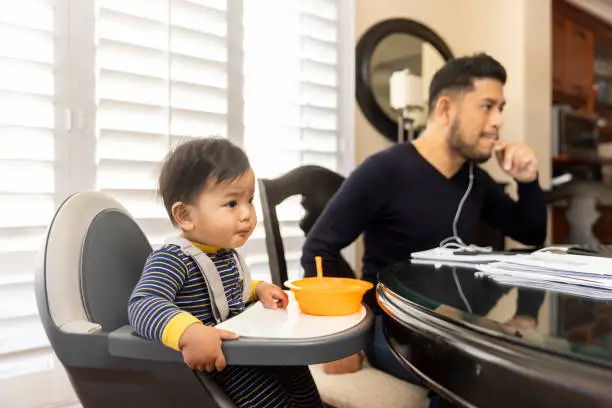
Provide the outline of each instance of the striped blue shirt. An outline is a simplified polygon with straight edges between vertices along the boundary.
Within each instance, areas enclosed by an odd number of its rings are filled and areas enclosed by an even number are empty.
[[[163,330],[171,319],[182,311],[188,312],[207,325],[216,325],[212,311],[209,292],[203,275],[194,260],[175,245],[168,245],[152,252],[148,258],[141,277],[134,290],[128,304],[128,315],[130,324],[140,336],[161,342]],[[228,302],[230,317],[237,315],[244,310],[243,286],[235,260],[233,250],[223,249],[215,253],[207,253],[218,270]]]

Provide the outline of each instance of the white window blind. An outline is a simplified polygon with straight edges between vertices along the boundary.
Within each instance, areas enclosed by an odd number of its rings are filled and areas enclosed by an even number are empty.
[[[54,13],[52,1],[39,0],[35,1],[0,2],[0,379],[50,367],[48,342],[38,318],[33,286],[35,261],[45,229],[53,214],[55,206],[55,147],[54,138],[55,118],[54,95],[55,91],[54,70]]]
[[[112,195],[122,202],[138,221],[154,246],[159,245],[169,236],[174,233],[164,209],[155,193],[159,163],[171,147],[185,138],[226,134],[227,92],[226,1],[140,0],[99,0],[97,20],[97,159],[98,163],[97,188]]]
[[[244,30],[243,44],[244,54],[244,144],[257,176],[261,178],[273,178],[304,164],[315,164],[339,172],[338,158],[340,153],[340,88],[338,79],[339,65],[339,0],[258,0],[244,2],[243,20]],[[299,259],[305,234],[297,226],[303,214],[300,202],[301,197],[288,198],[277,210],[290,278],[297,278],[300,273]],[[260,223],[252,241],[247,244],[247,259],[251,264],[253,273],[263,278],[268,272],[264,230],[260,211]]]
[[[303,164],[318,164],[343,173],[348,169],[339,165],[348,153],[338,146],[353,137],[349,125],[353,98],[351,73],[353,36],[350,26],[342,26],[342,19],[351,20],[350,0],[24,0],[0,3],[0,406],[36,406],[74,398],[60,366],[56,363],[37,315],[33,284],[36,255],[55,209],[71,192],[97,188],[117,198],[133,214],[155,247],[174,232],[155,190],[160,161],[172,146],[187,138],[216,135],[227,137],[246,149],[258,177],[274,177]],[[290,271],[297,273],[303,234],[296,225],[302,214],[298,196],[278,209]],[[256,278],[269,278],[259,199],[256,194],[260,225],[244,251]],[[42,392],[22,395],[36,383]],[[348,72],[344,84],[338,72]]]

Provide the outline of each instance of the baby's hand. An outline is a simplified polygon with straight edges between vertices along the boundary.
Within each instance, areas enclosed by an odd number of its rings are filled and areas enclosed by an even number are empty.
[[[288,296],[281,288],[276,285],[264,282],[260,282],[256,287],[255,292],[259,300],[263,303],[264,307],[271,309],[280,308],[285,308],[288,304]]]
[[[185,362],[191,369],[198,370],[205,370],[209,372],[224,370],[226,364],[225,358],[222,352],[221,346],[222,340],[231,340],[236,339],[238,335],[231,332],[200,324],[193,324],[186,329],[180,339],[180,348]]]

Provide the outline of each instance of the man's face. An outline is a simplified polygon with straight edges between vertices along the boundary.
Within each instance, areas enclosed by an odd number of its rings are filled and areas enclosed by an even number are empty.
[[[451,110],[451,123],[448,133],[448,142],[451,148],[467,160],[471,160],[481,163],[486,162],[491,157],[495,144],[499,138],[499,132],[502,122],[501,114],[505,104],[502,82],[492,79],[474,79],[474,90],[463,93],[455,99],[455,105]]]

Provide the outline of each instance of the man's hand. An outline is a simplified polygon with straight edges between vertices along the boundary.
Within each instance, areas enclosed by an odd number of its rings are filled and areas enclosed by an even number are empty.
[[[237,339],[238,335],[234,333],[201,324],[193,324],[186,329],[181,337],[179,344],[185,363],[193,370],[205,370],[210,372],[223,370],[226,366],[225,358],[222,352],[221,346],[222,340],[230,340]]]
[[[286,308],[288,304],[288,296],[281,288],[276,285],[264,282],[261,282],[256,286],[255,291],[257,298],[263,303],[264,307],[271,309],[282,308]]]
[[[499,164],[505,172],[519,182],[530,182],[535,180],[537,176],[537,170],[538,164],[534,151],[528,146],[522,143],[509,143],[500,141],[496,144],[495,149],[496,156]]]

